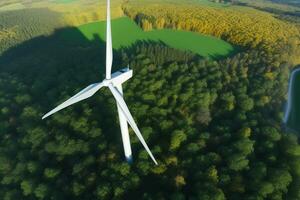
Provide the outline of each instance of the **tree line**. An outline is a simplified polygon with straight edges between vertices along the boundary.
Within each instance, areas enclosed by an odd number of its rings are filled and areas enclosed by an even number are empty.
[[[167,3],[156,4],[150,3],[139,4],[134,2],[129,2],[123,5],[124,13],[132,19],[145,30],[169,28],[174,29],[191,31],[214,36],[221,38],[233,44],[247,48],[257,48],[265,50],[263,51],[277,52],[288,46],[294,45],[295,47],[299,49],[299,26],[287,21],[282,21],[269,13],[245,7],[238,7],[234,6],[223,8],[202,5],[195,3],[190,3],[193,5],[180,4],[180,6]],[[295,52],[288,52],[289,55],[295,54]],[[297,52],[297,57],[299,57],[299,52]],[[290,58],[286,58],[289,62]],[[295,64],[296,61],[291,60]],[[296,40],[296,43],[292,42]]]

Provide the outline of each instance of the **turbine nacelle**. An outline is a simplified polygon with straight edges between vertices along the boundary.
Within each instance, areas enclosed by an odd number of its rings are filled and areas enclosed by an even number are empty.
[[[108,87],[109,84],[111,84],[115,87],[119,86],[120,85],[125,82],[131,78],[133,74],[133,70],[130,70],[129,68],[125,68],[120,70],[116,72],[115,72],[111,75],[111,79],[104,79],[102,83],[104,85],[102,86]]]

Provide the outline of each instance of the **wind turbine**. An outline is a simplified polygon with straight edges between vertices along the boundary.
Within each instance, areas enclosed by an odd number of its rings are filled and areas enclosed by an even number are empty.
[[[111,73],[113,58],[112,40],[111,29],[110,3],[110,0],[107,0],[107,16],[106,39],[106,78],[101,82],[92,84],[87,87],[78,93],[46,114],[41,118],[44,119],[57,112],[71,105],[86,99],[92,96],[99,90],[103,87],[108,87],[112,93],[117,103],[117,106],[119,118],[122,137],[124,151],[127,162],[132,162],[132,154],[129,135],[128,126],[127,122],[131,127],[153,161],[157,166],[157,162],[152,154],[145,141],[130,112],[123,98],[123,93],[122,84],[133,76],[133,71],[128,68],[122,69],[112,74]]]

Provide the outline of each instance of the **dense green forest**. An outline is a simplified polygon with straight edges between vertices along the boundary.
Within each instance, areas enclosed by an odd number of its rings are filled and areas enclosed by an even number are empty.
[[[247,3],[243,6],[194,0],[128,0],[122,5],[123,11],[145,30],[168,28],[187,30],[217,36],[240,47],[240,52],[225,58],[215,60],[204,58],[189,51],[185,52],[172,48],[161,42],[139,41],[131,46],[114,50],[114,70],[129,64],[135,74],[124,86],[125,99],[159,165],[155,166],[132,131],[130,132],[133,150],[133,163],[129,165],[125,162],[116,105],[111,93],[105,88],[90,99],[68,108],[46,120],[40,119],[45,113],[89,84],[100,81],[104,77],[105,55],[105,43],[96,35],[89,39],[77,28],[58,28],[67,25],[76,25],[100,19],[103,14],[95,11],[98,7],[90,1],[79,0],[67,4],[70,9],[66,9],[65,4],[52,4],[51,10],[37,8],[0,12],[0,200],[89,200],[93,199],[194,200],[300,200],[300,153],[299,134],[288,130],[282,122],[290,72],[296,64],[300,63],[299,41],[300,25],[299,17],[288,13],[297,13],[297,9],[265,1]],[[35,0],[26,6],[45,6],[45,1]],[[113,10],[114,16],[119,16],[121,6],[117,4]],[[65,33],[69,33],[76,41],[65,40]],[[10,0],[9,3],[20,3],[22,0]],[[0,1],[0,6],[6,5]]]
[[[138,43],[129,48],[115,51],[115,66],[125,66],[129,63],[134,72],[134,77],[124,86],[125,98],[146,140],[159,162],[155,167],[133,133],[132,135],[134,162],[129,166],[124,160],[116,107],[112,96],[106,89],[91,99],[64,110],[45,121],[41,121],[41,116],[47,111],[85,86],[102,79],[104,62],[104,43],[98,38],[93,41],[87,40],[84,44],[66,43],[59,37],[60,31],[50,36],[34,38],[5,52],[0,58],[0,102],[1,106],[0,143],[0,195],[4,200],[27,199],[50,199],[54,200],[71,199],[156,199],[245,200],[281,199],[292,200],[300,199],[300,148],[297,137],[291,133],[285,133],[281,127],[282,113],[288,82],[289,65],[281,60],[279,55],[259,50],[247,50],[232,57],[219,61],[207,60],[195,55],[172,49],[160,43]],[[72,31],[84,40],[84,36],[76,28],[67,30]]]
[[[290,62],[295,65],[300,63],[299,57],[300,53],[299,49],[300,45],[300,27],[298,23],[294,23],[289,20],[281,20],[274,14],[247,7],[237,6],[220,7],[208,5],[196,4],[198,3],[176,5],[169,2],[160,3],[160,4],[148,2],[149,3],[141,3],[135,0],[133,0],[123,5],[124,13],[131,18],[145,30],[169,28],[169,29],[186,30],[219,37],[233,44],[250,49],[261,49],[264,51],[277,53],[280,51],[283,60]]]

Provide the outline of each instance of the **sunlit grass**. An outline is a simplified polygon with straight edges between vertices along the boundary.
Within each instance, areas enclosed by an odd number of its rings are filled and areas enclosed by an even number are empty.
[[[143,40],[150,41],[160,41],[166,44],[171,47],[183,50],[189,50],[202,56],[206,57],[225,56],[229,54],[235,50],[233,46],[226,42],[220,39],[214,37],[191,32],[185,31],[181,31],[166,29],[149,31],[145,32],[131,20],[126,17],[122,17],[112,21],[113,46],[117,49],[129,46],[137,41]],[[97,36],[104,41],[105,39],[105,29],[106,21],[96,22],[83,25],[78,28],[87,39],[92,40]]]

